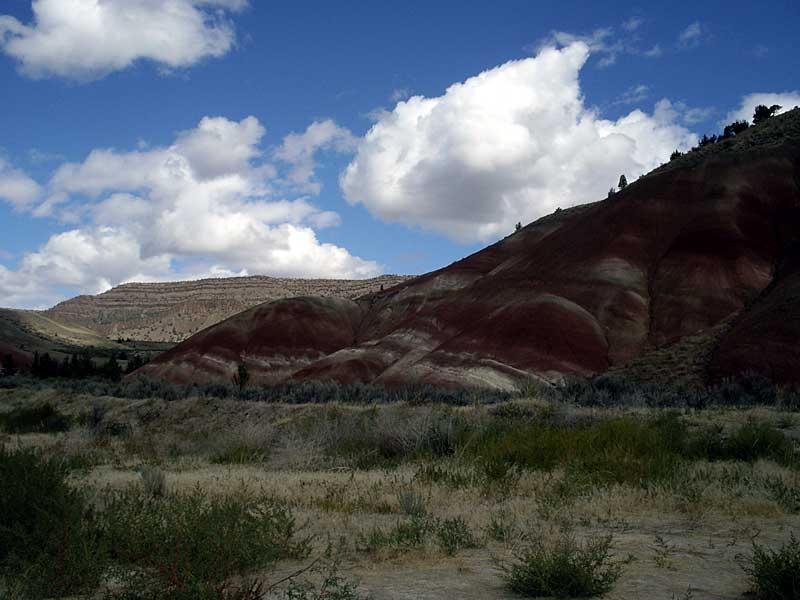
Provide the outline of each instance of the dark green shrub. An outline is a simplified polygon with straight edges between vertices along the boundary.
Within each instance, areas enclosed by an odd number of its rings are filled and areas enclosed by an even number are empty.
[[[750,462],[760,459],[770,459],[782,464],[790,464],[793,456],[793,449],[792,444],[783,434],[768,423],[760,422],[751,422],[742,426],[729,437],[723,447],[725,456],[723,458]]]
[[[81,494],[66,484],[67,466],[62,462],[29,450],[10,451],[0,447],[0,558],[0,576],[16,579],[18,585],[33,597],[43,597],[69,595],[94,588],[99,582],[105,563],[102,542],[98,530]]]
[[[708,391],[712,397],[711,403],[723,406],[734,406],[775,405],[777,401],[777,390],[770,380],[762,375],[747,370],[737,377],[727,379]]]
[[[566,598],[599,596],[609,592],[622,573],[622,566],[612,560],[611,551],[613,540],[611,536],[592,538],[581,544],[570,536],[564,536],[552,544],[548,544],[539,539],[515,553],[513,560],[500,563],[501,573],[510,589],[519,594],[530,597],[553,597]]]
[[[694,459],[717,460],[725,460],[751,462],[761,459],[768,459],[788,466],[793,463],[793,449],[791,441],[772,425],[762,422],[749,422],[732,432],[728,434],[719,426],[707,429],[694,435],[689,444],[687,455]]]
[[[454,556],[460,549],[467,548],[476,547],[477,543],[463,518],[457,517],[450,519],[445,519],[439,523],[436,532],[436,536],[439,547],[449,556]]]
[[[797,600],[800,596],[800,541],[791,533],[789,542],[782,546],[780,550],[772,550],[764,546],[754,544],[751,565],[745,569],[749,575],[754,595],[758,598],[764,600]]]
[[[59,412],[50,403],[37,406],[16,408],[7,413],[0,413],[0,427],[10,433],[42,433],[67,431],[70,427],[70,419]]]
[[[217,498],[208,496],[199,490],[186,494],[173,494],[155,498],[135,488],[110,496],[104,511],[105,530],[112,555],[123,568],[138,570],[160,581],[161,588],[200,589],[208,583],[220,583],[232,576],[265,566],[279,559],[305,557],[309,551],[308,540],[296,540],[296,525],[294,517],[287,508],[266,497],[242,494]]]

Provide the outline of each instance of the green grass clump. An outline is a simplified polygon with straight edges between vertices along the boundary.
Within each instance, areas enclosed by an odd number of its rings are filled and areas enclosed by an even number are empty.
[[[725,460],[747,462],[752,462],[761,459],[768,459],[790,467],[794,463],[792,443],[786,436],[769,423],[752,421],[745,424],[733,432],[726,434],[721,427],[712,428],[696,434],[689,442],[687,451],[694,458],[702,458],[708,460]]]
[[[548,544],[538,539],[516,553],[512,561],[500,563],[501,573],[510,589],[519,594],[530,597],[556,597],[563,598],[590,597],[602,595],[610,591],[623,572],[621,564],[613,561],[611,556],[612,536],[592,538],[582,544],[577,542],[573,537],[565,535],[552,544]]]
[[[792,532],[789,542],[776,551],[754,543],[752,563],[746,570],[750,578],[754,595],[761,600],[797,600],[800,596],[800,542]]]
[[[571,426],[538,422],[520,423],[496,421],[467,437],[463,449],[464,456],[480,465],[485,479],[489,482],[504,482],[514,475],[514,468],[550,471],[558,467],[563,468],[588,484],[618,484],[641,485],[672,480],[688,461],[707,460],[723,460],[745,462],[766,459],[788,466],[794,466],[796,462],[791,441],[770,424],[761,422],[748,423],[731,432],[725,432],[720,428],[697,431],[689,429],[676,413],[668,413],[650,421],[625,417]],[[435,473],[425,473],[430,477]]]
[[[668,415],[649,422],[638,421],[626,417],[586,425],[570,426],[539,423],[513,424],[498,428],[490,428],[466,443],[465,454],[483,464],[487,477],[505,478],[513,466],[533,470],[551,470],[560,466],[584,473],[595,483],[627,483],[636,484],[647,481],[664,480],[672,477],[682,462],[686,428],[675,415]]]
[[[71,425],[69,418],[62,414],[49,403],[37,406],[16,408],[7,413],[0,413],[0,428],[10,433],[20,434],[29,433],[50,433],[61,432],[69,430]]]
[[[98,584],[105,565],[103,542],[93,515],[89,510],[85,498],[66,483],[68,468],[65,463],[56,459],[43,457],[40,453],[30,450],[9,451],[0,445],[0,567],[0,578],[12,583],[23,597],[47,597],[68,595],[92,589]]]

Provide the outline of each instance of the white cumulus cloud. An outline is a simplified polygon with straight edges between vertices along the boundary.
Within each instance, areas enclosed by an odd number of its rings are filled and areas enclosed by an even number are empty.
[[[287,199],[276,196],[270,182],[280,175],[276,166],[258,160],[264,128],[254,116],[237,121],[205,117],[194,129],[179,134],[172,146],[125,152],[108,149],[93,150],[82,163],[64,163],[53,173],[39,207],[29,207],[34,214],[63,211],[87,217],[79,226],[52,236],[41,248],[24,256],[18,269],[0,272],[0,295],[26,305],[40,305],[54,295],[53,286],[95,294],[121,282],[193,278],[204,275],[260,273],[278,276],[361,278],[377,275],[382,271],[377,263],[354,256],[344,248],[319,241],[316,230],[338,224],[338,214],[318,208],[304,198]],[[286,157],[312,163],[317,150],[344,138],[345,130],[332,123],[323,130],[331,134],[287,137],[283,147],[300,149]]]
[[[41,194],[41,189],[39,184],[22,171],[14,168],[10,165],[0,156],[0,199],[4,200],[9,203],[17,209],[23,209],[27,208],[39,198]]]
[[[736,120],[743,120],[751,123],[755,107],[759,105],[771,106],[778,105],[782,107],[776,114],[779,114],[800,105],[800,90],[778,93],[757,92],[749,94],[743,97],[740,106],[736,109],[728,113],[724,120],[724,124],[730,123]]]
[[[577,76],[589,56],[589,47],[579,40],[561,49],[543,48],[536,57],[509,62],[449,87],[442,96],[430,98],[415,95],[381,116],[361,141],[356,155],[339,180],[347,201],[361,204],[381,219],[435,230],[461,241],[487,241],[509,233],[517,221],[528,222],[559,208],[601,199],[623,172],[630,180],[666,161],[675,148],[689,148],[698,138],[678,122],[668,103],[658,103],[652,115],[637,109],[615,121],[606,120],[585,105]]]
[[[138,60],[150,60],[167,69],[184,68],[210,57],[219,57],[227,53],[235,43],[235,31],[229,17],[230,13],[243,9],[247,4],[246,0],[32,0],[33,22],[26,25],[10,15],[0,15],[0,50],[18,61],[21,73],[33,78],[55,76],[77,80],[92,80],[128,67]]]

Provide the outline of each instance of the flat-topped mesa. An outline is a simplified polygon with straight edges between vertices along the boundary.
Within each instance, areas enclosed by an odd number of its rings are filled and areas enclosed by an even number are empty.
[[[265,302],[287,297],[311,295],[315,296],[355,298],[407,280],[407,276],[386,275],[370,279],[358,280],[276,278],[259,276],[208,279],[160,283],[125,283],[97,296],[80,296],[61,303],[44,313],[63,322],[89,327],[113,339],[119,338],[157,342],[178,342],[203,329],[242,311]]]
[[[701,379],[726,377],[751,366],[781,381],[799,380],[800,302],[795,301],[800,279],[791,257],[800,235],[800,110],[793,110],[748,130],[733,139],[699,149],[637,180],[609,199],[550,214],[485,249],[447,267],[343,304],[305,299],[285,300],[251,309],[186,340],[145,367],[141,373],[182,383],[229,380],[240,362],[248,366],[253,382],[313,379],[387,384],[426,383],[444,386],[480,386],[510,389],[532,376],[553,380],[567,374],[594,375],[639,359],[654,351],[668,358],[667,346],[713,330],[713,342],[682,344],[682,354],[696,348],[706,354],[690,369]],[[757,324],[769,323],[761,334]]]

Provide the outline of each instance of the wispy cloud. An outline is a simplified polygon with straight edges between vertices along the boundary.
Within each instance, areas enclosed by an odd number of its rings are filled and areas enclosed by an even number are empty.
[[[659,44],[655,44],[653,47],[643,52],[642,55],[648,58],[657,58],[663,56],[663,50]]]
[[[596,65],[600,68],[610,67],[616,63],[620,55],[626,54],[654,58],[660,57],[663,53],[660,46],[656,44],[648,49],[642,45],[641,37],[639,30],[644,22],[642,17],[634,16],[621,23],[619,30],[609,26],[597,28],[589,33],[584,34],[562,31],[554,31],[540,40],[537,44],[525,49],[537,52],[547,46],[566,47],[576,42],[584,42],[589,48],[590,52],[598,58]]]
[[[627,89],[613,104],[622,105],[634,104],[643,100],[649,96],[649,86],[642,84],[638,84]]]
[[[31,148],[28,152],[28,157],[30,162],[38,164],[41,163],[62,161],[66,158],[64,155],[56,153],[50,153],[42,151],[36,148]]]
[[[706,33],[705,29],[698,20],[687,26],[680,34],[678,38],[678,47],[682,49],[687,49],[698,46]]]
[[[411,94],[411,89],[404,87],[402,88],[397,88],[393,89],[390,95],[390,99],[392,102],[396,102],[407,99]]]
[[[622,28],[629,32],[636,31],[644,23],[644,19],[637,16],[635,16],[628,19],[622,23]]]

